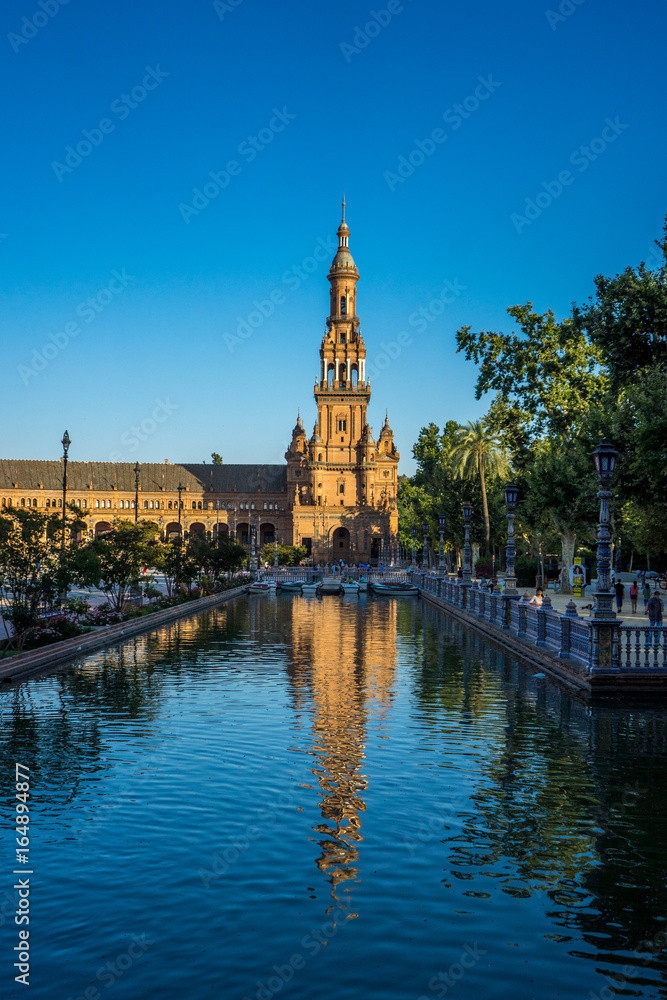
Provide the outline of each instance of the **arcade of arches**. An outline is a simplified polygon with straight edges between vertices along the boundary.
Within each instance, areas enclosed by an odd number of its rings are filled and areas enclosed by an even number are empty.
[[[275,542],[305,546],[314,562],[370,562],[396,543],[398,529],[397,496],[399,455],[387,417],[376,440],[367,419],[372,390],[366,371],[366,348],[361,333],[356,297],[359,274],[349,248],[349,234],[343,201],[343,218],[338,230],[338,247],[328,275],[330,287],[329,313],[319,353],[319,376],[313,388],[317,412],[312,436],[307,435],[299,414],[283,465],[228,465],[144,463],[137,473],[133,463],[67,462],[67,502],[79,507],[91,538],[109,529],[115,519],[155,521],[163,538],[194,534],[211,538],[227,533],[248,545],[254,526],[258,547]],[[62,508],[62,461],[0,460],[0,504],[4,507]]]

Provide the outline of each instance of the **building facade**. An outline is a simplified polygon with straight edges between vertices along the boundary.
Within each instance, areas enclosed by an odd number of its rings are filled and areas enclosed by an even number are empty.
[[[319,378],[314,388],[317,417],[310,439],[299,415],[283,465],[144,464],[92,462],[67,462],[67,501],[80,509],[90,538],[110,529],[114,520],[139,518],[155,521],[163,538],[201,532],[212,538],[226,532],[248,545],[254,530],[258,547],[277,540],[284,544],[305,545],[314,562],[373,562],[390,559],[396,547],[398,530],[397,495],[399,457],[387,417],[376,442],[367,419],[372,389],[365,370],[366,350],[357,313],[356,296],[359,273],[351,254],[343,201],[343,218],[338,231],[338,247],[329,272],[330,306],[320,350]],[[63,461],[0,460],[0,504],[5,506],[63,510]]]

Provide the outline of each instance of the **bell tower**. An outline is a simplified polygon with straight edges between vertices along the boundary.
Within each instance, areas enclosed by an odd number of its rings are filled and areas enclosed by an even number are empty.
[[[338,248],[328,275],[330,286],[330,312],[320,350],[320,375],[314,391],[318,412],[317,431],[322,441],[324,462],[339,465],[355,465],[357,461],[357,446],[367,422],[367,410],[371,394],[365,371],[366,355],[365,345],[360,333],[360,321],[356,312],[356,290],[359,274],[349,248],[350,232],[345,219],[345,199],[343,199],[341,223],[338,230]]]

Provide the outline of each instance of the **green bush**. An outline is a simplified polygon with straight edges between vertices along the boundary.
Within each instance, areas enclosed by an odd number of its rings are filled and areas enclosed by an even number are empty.
[[[523,557],[516,560],[515,567],[515,571],[518,586],[523,587],[534,587],[536,578],[538,574],[538,560]]]

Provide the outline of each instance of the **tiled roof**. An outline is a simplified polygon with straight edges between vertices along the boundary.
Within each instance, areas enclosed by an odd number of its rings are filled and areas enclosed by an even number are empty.
[[[209,491],[212,486],[216,493],[280,493],[286,490],[286,465],[232,465],[140,463],[140,484],[142,492],[162,491],[175,492],[179,483],[193,492]],[[68,491],[92,490],[133,492],[135,488],[134,463],[86,462],[69,461],[67,467]],[[62,488],[63,465],[61,461],[0,460],[0,491],[16,488],[33,492],[42,484],[45,490],[58,490]]]

